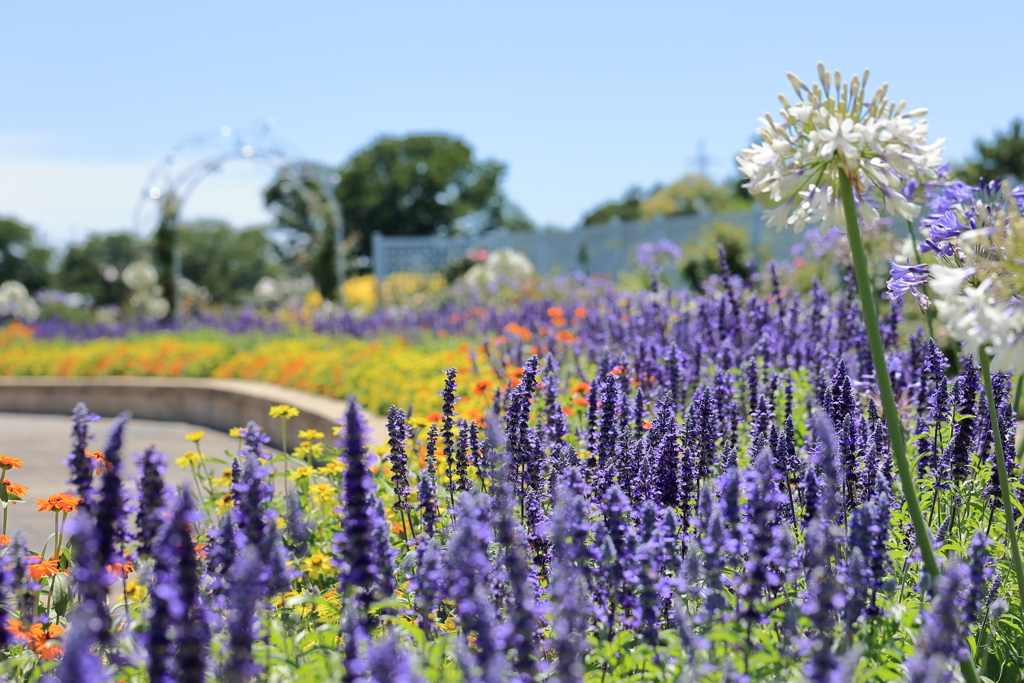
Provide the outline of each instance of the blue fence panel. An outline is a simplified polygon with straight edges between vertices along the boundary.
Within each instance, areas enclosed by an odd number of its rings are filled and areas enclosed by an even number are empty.
[[[761,257],[763,246],[766,257],[789,261],[794,244],[803,242],[803,237],[788,230],[780,233],[765,228],[759,211],[733,214],[677,216],[650,220],[612,223],[565,231],[529,232],[493,231],[477,235],[392,237],[374,233],[372,239],[374,273],[381,281],[393,272],[431,272],[443,269],[450,263],[464,259],[469,250],[511,248],[527,255],[542,275],[579,270],[589,273],[614,275],[634,266],[637,247],[642,243],[665,239],[684,246],[698,239],[703,231],[710,229],[713,221],[722,221],[745,227],[749,233],[754,253]]]

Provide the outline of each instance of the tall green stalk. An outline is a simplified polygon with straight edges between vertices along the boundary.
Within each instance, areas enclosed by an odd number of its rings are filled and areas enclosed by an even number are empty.
[[[899,418],[884,353],[884,348],[873,298],[866,255],[859,229],[858,214],[850,182],[845,173],[840,172],[840,188],[857,285],[873,363],[891,448],[897,468],[902,489],[912,521],[926,571],[934,578],[940,573],[932,542],[931,534],[922,513],[910,464],[907,457],[901,422]],[[973,659],[960,662],[961,671],[967,683],[980,683],[973,664]]]
[[[858,214],[850,182],[845,173],[840,173],[840,186],[852,255],[856,280],[873,363],[890,442],[898,472],[903,493],[907,503],[926,570],[933,578],[939,574],[939,568],[932,544],[931,534],[923,516],[904,442],[901,422],[899,418],[889,375],[873,296],[865,251],[859,229]]]
[[[1016,576],[1022,608],[1024,608],[1024,571],[1018,543],[1014,510],[1014,503],[1011,493],[1006,465],[1002,436],[999,427],[988,353],[982,348],[979,353],[979,360],[989,408],[989,413],[996,457],[997,469],[1005,518],[1006,533],[1010,544],[1012,562]]]

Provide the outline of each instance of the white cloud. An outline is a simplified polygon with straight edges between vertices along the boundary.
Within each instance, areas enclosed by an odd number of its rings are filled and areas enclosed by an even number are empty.
[[[38,228],[52,246],[59,246],[82,238],[89,233],[132,228],[133,216],[147,176],[152,167],[150,162],[130,162],[13,158],[0,156],[0,215],[13,216]],[[234,165],[219,174],[208,177],[198,188],[185,206],[182,218],[212,217],[225,219],[237,226],[269,221],[270,215],[263,207],[261,192],[273,172],[269,169]],[[148,234],[154,226],[146,224],[139,226],[141,233]]]

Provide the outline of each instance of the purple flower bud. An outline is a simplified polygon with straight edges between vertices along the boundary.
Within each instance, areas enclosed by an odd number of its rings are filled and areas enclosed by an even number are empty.
[[[73,425],[71,434],[73,441],[72,451],[67,458],[67,464],[72,473],[70,482],[77,494],[83,501],[81,505],[83,511],[88,508],[91,503],[93,493],[92,485],[95,463],[93,459],[85,453],[92,438],[89,431],[89,423],[100,420],[99,415],[90,413],[86,405],[80,402],[74,408],[72,421]]]

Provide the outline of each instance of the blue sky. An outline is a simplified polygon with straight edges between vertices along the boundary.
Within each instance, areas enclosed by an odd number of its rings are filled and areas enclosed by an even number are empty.
[[[0,6],[0,212],[35,224],[54,246],[94,231],[127,228],[147,172],[172,144],[197,133],[274,118],[275,133],[311,159],[337,164],[379,135],[442,131],[465,137],[480,155],[507,162],[506,191],[537,223],[571,227],[586,210],[632,186],[667,182],[696,167],[697,146],[704,144],[714,177],[734,174],[733,153],[749,142],[761,114],[778,109],[777,93],[789,91],[786,70],[812,80],[818,59],[848,75],[870,67],[872,83],[890,82],[890,96],[929,108],[932,136],[947,138],[947,159],[960,160],[970,152],[974,138],[990,136],[1024,113],[1016,29],[1024,19],[1024,3],[993,1],[978,7],[950,2],[764,3],[440,2],[347,2],[5,3]],[[186,207],[185,217],[215,216],[241,224],[268,219],[258,197],[269,171],[239,166],[204,183]]]

